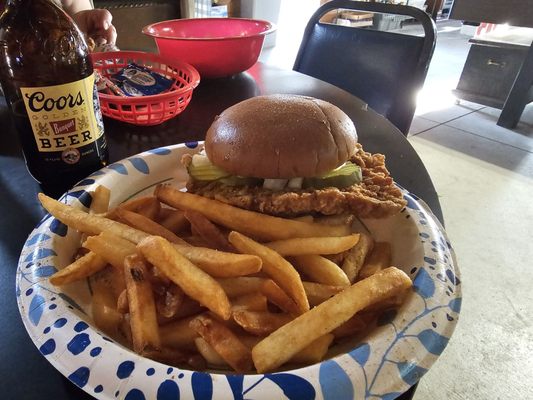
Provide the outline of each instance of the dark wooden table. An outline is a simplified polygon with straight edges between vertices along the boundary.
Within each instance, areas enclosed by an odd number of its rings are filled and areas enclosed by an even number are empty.
[[[202,82],[195,92],[189,106],[181,115],[157,127],[141,128],[106,119],[105,124],[112,162],[151,148],[188,141],[202,139],[214,116],[229,106],[247,98],[262,94],[289,93],[313,96],[334,103],[346,112],[354,121],[359,134],[359,140],[367,151],[385,153],[390,171],[400,185],[425,200],[438,218],[442,221],[442,215],[437,195],[430,178],[421,160],[405,138],[391,123],[367,108],[363,102],[348,93],[322,81],[289,70],[283,70],[261,64],[257,64],[248,71],[230,78]],[[36,199],[40,188],[27,171],[4,99],[0,97],[0,261],[0,291],[2,298],[0,305],[0,398],[21,400],[32,399],[89,399],[90,397],[65,378],[40,354],[23,327],[16,302],[15,289],[15,277],[18,259],[26,238],[44,214]],[[401,399],[411,398],[413,390],[409,390]]]

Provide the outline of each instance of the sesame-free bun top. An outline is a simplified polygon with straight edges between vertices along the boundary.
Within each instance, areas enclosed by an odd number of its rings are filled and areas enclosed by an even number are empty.
[[[310,97],[293,95],[269,95],[250,98],[226,109],[214,120],[207,133],[205,143],[206,154],[212,163],[233,175],[262,178],[286,178],[319,176],[341,165],[354,154],[357,136],[353,122],[342,110],[330,103]]]

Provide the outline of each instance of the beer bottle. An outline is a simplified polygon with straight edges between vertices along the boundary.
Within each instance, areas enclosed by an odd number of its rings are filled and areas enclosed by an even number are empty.
[[[45,187],[68,187],[107,164],[107,147],[89,50],[82,34],[73,21],[64,11],[50,0],[8,0],[6,7],[0,18],[0,74],[3,90],[17,130],[27,167],[32,176]]]

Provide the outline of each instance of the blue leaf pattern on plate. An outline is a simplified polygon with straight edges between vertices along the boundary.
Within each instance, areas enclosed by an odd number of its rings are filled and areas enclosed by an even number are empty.
[[[350,378],[342,367],[332,360],[328,360],[328,361],[321,363],[319,371],[319,380],[324,400],[354,399],[354,389]]]
[[[78,183],[76,186],[87,186],[91,185],[95,183],[95,180],[93,179],[87,178],[79,182]]]
[[[31,246],[43,241],[50,239],[50,236],[44,233],[40,233],[35,235],[26,241],[26,246]]]
[[[36,294],[32,299],[30,305],[29,318],[33,325],[37,326],[41,318],[44,309],[46,305],[45,300],[43,296]]]
[[[436,355],[440,355],[446,346],[449,339],[445,337],[430,329],[428,329],[420,332],[417,336],[425,348],[431,353]]]
[[[420,210],[420,208],[418,204],[415,199],[415,198],[416,197],[411,194],[407,195],[405,195],[404,198],[407,202],[407,207],[414,210]]]
[[[119,163],[115,163],[108,166],[108,168],[109,168],[123,175],[128,175],[128,172],[126,168],[123,164]]]
[[[157,391],[157,400],[180,400],[180,391],[177,383],[171,380],[165,380],[159,387]]]
[[[131,375],[135,368],[135,363],[132,361],[128,360],[121,363],[118,367],[116,372],[116,376],[120,379],[125,379],[129,377]]]
[[[427,372],[427,370],[418,366],[415,364],[407,362],[401,362],[397,365],[401,377],[406,383],[412,386]]]
[[[27,256],[23,262],[27,262],[39,260],[48,257],[52,256],[56,256],[57,254],[55,251],[49,248],[40,248],[35,251],[27,255]]]
[[[425,269],[420,269],[413,282],[414,290],[424,298],[430,298],[434,295],[435,291],[435,283],[431,277]]]
[[[243,376],[241,375],[227,375],[226,378],[233,394],[234,398],[234,400],[243,400]]]
[[[74,191],[68,192],[68,196],[74,197],[78,199],[82,205],[83,204],[86,208],[90,207],[92,200],[92,195],[88,191],[82,190],[78,190],[80,191]]]
[[[193,391],[193,395],[195,400],[211,400],[213,396],[213,384],[211,376],[209,374],[197,372],[193,372],[191,379],[191,382]]]
[[[364,366],[368,360],[368,359],[370,355],[370,347],[367,343],[363,343],[350,352],[349,354],[359,365]]]
[[[136,169],[140,172],[144,174],[149,174],[150,172],[149,168],[147,164],[142,158],[134,157],[135,158],[130,158],[129,160]]]
[[[162,155],[167,155],[171,153],[171,150],[167,148],[161,147],[163,148],[157,148],[152,150],[146,151],[151,154]]]
[[[462,302],[462,298],[455,298],[457,299],[452,299],[449,303],[449,307],[455,312],[459,313],[460,311]]]
[[[290,400],[310,400],[314,399],[316,394],[313,386],[306,380],[296,375],[285,373],[279,373],[277,374],[265,375],[265,378],[269,379],[280,387],[285,395]]]
[[[89,368],[85,367],[81,367],[68,376],[68,377],[71,381],[81,388],[82,388],[87,384],[88,380],[89,380],[90,372]]]
[[[401,393],[395,392],[391,392],[393,393],[388,393],[381,396],[381,400],[393,400],[398,398]]]
[[[124,398],[124,400],[146,400],[146,398],[143,392],[140,390],[136,388],[134,388],[129,391]]]
[[[57,272],[57,269],[53,266],[47,265],[49,266],[42,266],[37,268],[32,272],[33,276],[41,278],[50,276]]]
[[[50,231],[59,236],[64,237],[65,237],[68,231],[68,227],[60,221],[59,220],[54,218],[50,225]]]
[[[91,343],[90,336],[86,333],[80,333],[75,336],[72,339],[67,345],[67,349],[74,355],[77,355],[83,352]]]

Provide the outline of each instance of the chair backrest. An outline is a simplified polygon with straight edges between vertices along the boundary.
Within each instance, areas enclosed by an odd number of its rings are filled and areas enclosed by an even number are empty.
[[[142,28],[147,25],[164,20],[181,18],[180,5],[180,1],[174,0],[93,0],[95,7],[108,9],[113,16],[113,23],[117,31],[117,46],[122,50],[139,50],[151,52],[157,52],[157,47],[153,38],[147,36],[142,33]]]
[[[320,7],[309,20],[295,62],[293,69],[328,82],[344,89],[362,99],[373,109],[387,118],[407,136],[416,109],[416,94],[423,85],[434,49],[436,31],[434,21],[423,11],[414,7],[380,3],[363,2],[347,0],[333,0]],[[359,27],[345,26],[319,22],[328,11],[342,9],[375,13],[374,24],[378,15],[390,14],[412,18],[421,23],[424,31],[424,36],[409,35]]]

